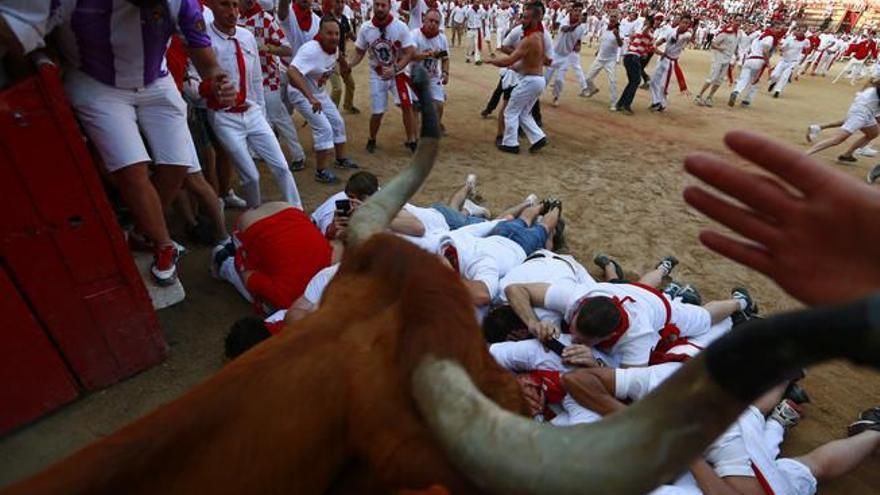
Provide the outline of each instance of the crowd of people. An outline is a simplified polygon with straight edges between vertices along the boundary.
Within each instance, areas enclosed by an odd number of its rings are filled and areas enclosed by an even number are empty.
[[[6,55],[62,65],[67,95],[105,177],[132,215],[129,239],[155,251],[151,274],[158,285],[175,283],[180,245],[172,240],[165,218],[176,204],[192,238],[212,247],[212,273],[233,286],[260,315],[236,321],[226,339],[226,354],[231,359],[317,309],[344,253],[348,219],[381,185],[351,157],[345,118],[356,118],[354,69],[367,58],[370,107],[368,153],[381,152],[379,133],[390,99],[400,111],[407,149],[417,150],[419,109],[434,104],[441,119],[450,77],[450,48],[466,43],[464,62],[500,67],[498,84],[481,114],[487,119],[500,106],[495,144],[501,152],[519,153],[521,132],[533,154],[548,144],[539,103],[549,84],[551,105],[559,105],[569,68],[573,70],[584,99],[599,94],[595,79],[605,72],[610,111],[632,116],[639,89],[649,90],[651,112],[664,113],[672,76],[688,92],[680,57],[686,49],[712,51],[711,71],[692,102],[708,108],[723,85],[730,88],[727,105],[753,106],[765,72],[770,96],[778,98],[801,77],[828,75],[837,59],[848,59],[833,81],[867,79],[844,120],[809,126],[808,140],[815,141],[823,129],[837,128],[834,136],[814,143],[809,154],[840,144],[857,131],[864,135],[838,158],[842,163],[877,154],[868,144],[879,134],[880,79],[874,30],[836,35],[829,27],[808,29],[801,23],[805,5],[775,1],[703,0],[549,2],[384,0],[224,0],[61,1],[44,6],[18,0],[0,5],[0,35]],[[479,201],[477,177],[471,174],[448,197],[430,205],[406,205],[391,223],[390,231],[437,256],[462,278],[495,360],[517,374],[536,420],[562,426],[595,421],[644,396],[703,348],[741,322],[759,317],[757,305],[747,288],[733,287],[727,300],[704,301],[695,286],[671,277],[679,261],[670,254],[634,280],[618,261],[598,252],[593,261],[604,276],[596,281],[578,259],[566,253],[562,200],[531,195],[495,214]],[[718,485],[734,493],[815,493],[817,482],[847,473],[880,446],[880,409],[865,411],[849,430],[849,436],[796,459],[778,459],[783,433],[798,423],[807,395],[794,376],[750,408],[679,480],[656,493],[711,493]],[[309,214],[304,210],[295,178],[314,154],[314,181],[338,185],[337,170],[350,172],[344,186]],[[256,159],[264,162],[277,184],[281,201],[263,201]],[[414,66],[422,66],[429,76],[431,101],[417,101],[409,77]],[[312,134],[312,150],[303,150],[293,115],[300,115]],[[227,233],[225,209],[245,209]],[[51,31],[59,60],[40,50]],[[586,72],[581,65],[584,46],[596,54]],[[618,95],[617,72],[622,63],[627,80]],[[876,167],[868,181],[880,178]]]

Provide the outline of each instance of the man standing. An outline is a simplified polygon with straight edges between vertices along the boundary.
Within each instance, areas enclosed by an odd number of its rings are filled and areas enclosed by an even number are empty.
[[[499,150],[511,153],[519,153],[518,131],[521,126],[531,144],[530,152],[535,152],[547,145],[546,135],[531,116],[531,111],[546,85],[543,75],[544,53],[544,32],[542,23],[541,5],[530,4],[523,11],[523,39],[510,56],[492,60],[491,64],[500,67],[509,67],[520,62],[517,72],[522,76],[513,91],[504,113],[504,132],[502,142],[496,146]]]
[[[779,30],[778,25],[774,25],[764,33],[753,41],[748,51],[735,87],[728,100],[728,106],[733,107],[741,94],[744,96],[740,106],[746,107],[750,106],[752,100],[757,93],[758,85],[761,76],[769,64],[769,58],[772,50],[776,43],[776,35]]]
[[[554,49],[553,62],[544,74],[547,85],[553,82],[553,105],[557,107],[559,98],[563,89],[565,73],[570,66],[574,68],[576,76],[579,76],[581,85],[581,94],[584,95],[589,89],[588,83],[580,66],[580,47],[581,41],[586,31],[586,27],[582,21],[581,4],[575,4],[569,16],[562,24],[557,35]]]
[[[355,41],[354,31],[349,20],[344,14],[345,4],[345,0],[332,0],[333,6],[331,16],[337,20],[340,26],[339,47],[339,55],[334,73],[330,79],[332,88],[331,93],[331,99],[338,108],[342,93],[342,83],[344,83],[345,89],[345,95],[342,108],[351,114],[359,114],[360,110],[353,105],[353,99],[355,88],[355,82],[351,74],[351,69],[347,66],[346,41]]]
[[[280,0],[278,11],[278,17],[282,23],[282,27],[287,35],[292,51],[294,55],[303,44],[313,39],[317,34],[319,28],[320,18],[312,10],[310,0],[295,0],[292,6],[290,0]]]
[[[289,165],[292,172],[305,169],[305,156],[290,115],[282,100],[280,57],[291,58],[292,51],[283,31],[273,15],[263,10],[256,0],[242,0],[242,8],[240,25],[249,30],[257,41],[263,79],[263,90],[266,107],[266,116],[270,123],[278,132],[279,136],[293,156],[293,162]]]
[[[473,56],[476,65],[482,64],[481,52],[482,48],[482,18],[479,7],[478,0],[471,0],[471,2],[466,8],[465,13],[465,23],[467,30],[467,39],[468,41],[466,55],[466,63],[470,63],[470,57]]]
[[[626,52],[623,59],[628,81],[617,104],[617,110],[629,115],[633,114],[631,106],[641,81],[643,68],[642,59],[650,54],[654,52],[653,35],[653,27],[652,23],[647,23],[642,31],[634,34],[628,40]]]
[[[664,50],[656,52],[661,58],[653,75],[650,84],[652,99],[651,111],[664,112],[667,104],[668,87],[674,72],[678,78],[679,69],[678,60],[687,44],[692,40],[693,36],[691,29],[692,19],[690,15],[686,14],[681,16],[677,26],[671,34],[657,40],[656,46],[665,42]]]
[[[804,28],[801,26],[796,26],[791,36],[787,37],[780,45],[781,59],[777,64],[770,76],[770,85],[769,90],[772,91],[774,98],[778,98],[789,82],[800,61],[801,56],[810,44],[804,34]]]
[[[456,0],[455,5],[451,10],[450,16],[453,32],[452,41],[454,46],[457,37],[458,41],[457,47],[462,45],[462,36],[465,24],[467,6],[462,6],[460,0]]]
[[[323,86],[335,70],[337,58],[340,33],[339,24],[334,18],[327,16],[320,24],[318,37],[300,47],[288,71],[288,77],[291,85],[290,92],[290,99],[295,108],[305,117],[312,129],[317,160],[316,181],[327,183],[335,183],[338,179],[327,168],[331,152],[335,151],[336,160],[335,164],[338,168],[357,169],[358,165],[346,157],[346,131],[345,124],[336,106],[324,90]]]
[[[496,48],[500,48],[507,33],[510,28],[511,20],[513,16],[513,12],[508,1],[502,0],[495,12]]]
[[[389,92],[393,95],[395,104],[400,105],[406,136],[405,146],[414,153],[417,145],[417,130],[414,125],[413,96],[408,84],[408,77],[405,73],[405,68],[410,61],[415,47],[410,32],[404,23],[394,18],[390,12],[390,0],[375,0],[372,21],[362,26],[355,43],[356,51],[353,59],[348,64],[352,69],[360,63],[368,49],[370,53],[370,83],[372,112],[369,129],[370,133],[366,148],[372,154],[376,148],[376,138],[384,114],[387,109]]]
[[[165,54],[171,35],[177,30],[183,34],[191,60],[210,88],[208,92],[215,101],[228,106],[235,98],[235,89],[217,63],[198,2],[194,0],[123,2],[104,0],[89,3],[66,0],[61,6],[56,19],[60,22],[59,46],[68,68],[64,82],[65,90],[81,124],[97,150],[110,179],[131,211],[139,228],[153,243],[155,257],[150,271],[157,285],[171,285],[177,277],[177,251],[169,235],[163,211],[170,206],[189,170],[197,167],[191,134],[187,130],[186,106],[175,84],[164,68]],[[156,163],[151,181],[147,165]],[[92,29],[94,25],[104,26],[99,30]]]
[[[611,11],[608,16],[607,28],[600,37],[599,47],[596,58],[587,73],[586,77],[587,91],[585,97],[591,97],[600,91],[593,83],[593,79],[604,69],[608,77],[609,83],[610,111],[616,111],[617,94],[616,71],[617,62],[623,42],[619,29],[619,16],[617,12]]]
[[[722,27],[714,37],[710,45],[713,53],[713,61],[709,76],[706,80],[700,92],[695,98],[695,103],[700,106],[713,107],[713,97],[719,88],[723,81],[727,76],[736,51],[738,31],[738,19],[742,18],[738,15],[736,20]],[[704,100],[703,95],[709,89],[709,94]]]
[[[448,53],[449,47],[445,34],[440,31],[440,24],[441,14],[436,9],[429,9],[423,17],[422,27],[412,31],[415,47],[415,52],[412,58],[413,63],[421,63],[430,77],[429,87],[432,99],[436,107],[441,129],[443,129],[442,121],[444,105],[446,98],[445,86],[449,83],[449,62]]]

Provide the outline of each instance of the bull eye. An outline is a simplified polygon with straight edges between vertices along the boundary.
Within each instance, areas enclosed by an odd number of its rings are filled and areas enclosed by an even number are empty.
[[[82,216],[78,215],[73,215],[67,218],[67,222],[69,226],[75,229],[80,227],[84,224],[84,220]]]

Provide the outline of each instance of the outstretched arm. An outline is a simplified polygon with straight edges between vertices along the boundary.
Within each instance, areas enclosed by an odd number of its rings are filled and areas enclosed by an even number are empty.
[[[845,174],[807,157],[801,151],[751,132],[735,131],[724,136],[726,145],[737,154],[777,177],[745,170],[711,154],[695,153],[685,159],[685,170],[740,203],[736,204],[700,186],[688,186],[683,193],[685,202],[743,237],[739,239],[711,230],[701,232],[700,239],[704,245],[724,256],[767,275],[793,296],[807,304],[829,304],[850,301],[880,289],[880,264],[877,259],[876,246],[880,245],[880,192]]]

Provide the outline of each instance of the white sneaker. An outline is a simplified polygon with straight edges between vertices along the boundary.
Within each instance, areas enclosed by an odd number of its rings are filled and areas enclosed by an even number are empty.
[[[488,219],[490,216],[490,211],[484,207],[481,206],[473,202],[469,199],[466,199],[463,204],[463,209],[469,213],[469,215],[474,216],[480,217]]]
[[[857,149],[855,153],[867,157],[873,157],[878,155],[880,152],[869,145],[862,148]]]
[[[534,206],[536,205],[538,201],[538,197],[536,194],[532,193],[525,198],[526,205],[530,206]]]
[[[222,198],[226,207],[236,209],[247,209],[247,202],[243,199],[235,194],[234,190],[230,189],[226,195]]]
[[[476,188],[476,184],[477,178],[476,174],[468,174],[465,181],[465,185],[469,190],[473,190]]]
[[[713,107],[714,103],[712,97],[707,97],[702,100],[705,107]]]
[[[179,257],[184,255],[188,252],[187,248],[183,245],[172,239],[172,243],[176,249]]]
[[[806,138],[808,142],[812,142],[818,137],[821,132],[820,126],[811,123],[808,127]]]

